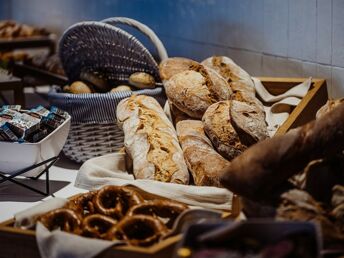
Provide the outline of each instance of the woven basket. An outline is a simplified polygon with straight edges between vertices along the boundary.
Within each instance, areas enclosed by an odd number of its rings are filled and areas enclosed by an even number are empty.
[[[127,83],[129,77],[133,72],[143,71],[153,75],[158,83],[160,79],[157,63],[149,52],[134,36],[114,25],[124,24],[135,28],[149,38],[157,50],[160,60],[167,59],[167,53],[162,43],[151,29],[135,20],[122,17],[105,19],[100,22],[83,22],[75,24],[65,31],[59,44],[59,53],[66,74],[70,82],[80,80],[81,72],[99,72],[105,76],[110,84],[115,85],[121,83]],[[116,124],[116,112],[117,104],[123,99],[131,96],[132,92],[101,93],[87,94],[73,94],[63,93],[54,87],[48,95],[50,103],[68,112],[72,117],[71,129],[66,143],[63,149],[66,156],[77,162],[83,162],[91,158],[113,152],[123,147],[124,137],[122,130]],[[153,96],[162,106],[166,100],[163,88],[159,87],[154,89],[137,90],[134,94],[141,94]]]

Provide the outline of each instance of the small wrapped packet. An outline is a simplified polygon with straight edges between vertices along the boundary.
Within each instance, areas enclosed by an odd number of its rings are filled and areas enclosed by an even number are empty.
[[[44,126],[47,126],[50,132],[54,130],[64,122],[63,118],[53,113],[50,113],[47,117],[43,117],[41,121]]]
[[[10,109],[3,109],[0,113],[0,118],[4,118],[10,120],[14,119],[16,117],[20,117],[22,114],[17,111]]]
[[[25,140],[27,136],[38,130],[40,127],[40,119],[34,117],[24,113],[19,116],[15,116],[12,120],[7,122],[7,123],[12,131],[20,138],[24,140]]]
[[[48,129],[46,128],[42,128],[29,135],[26,140],[29,142],[34,143],[38,142],[45,138],[49,133]]]
[[[67,112],[63,111],[63,110],[56,107],[57,106],[52,106],[50,110],[50,112],[55,114],[61,117],[65,120],[67,119],[69,115],[68,114]]]
[[[19,140],[18,138],[9,127],[7,123],[8,122],[0,122],[0,141],[6,141],[15,142]]]
[[[1,110],[5,110],[9,109],[12,110],[19,112],[21,109],[21,105],[5,105],[3,106],[2,106]]]
[[[50,111],[42,106],[40,105],[36,107],[32,109],[31,109],[28,111],[26,113],[37,118],[42,119],[40,118],[45,117],[48,116],[50,113]]]

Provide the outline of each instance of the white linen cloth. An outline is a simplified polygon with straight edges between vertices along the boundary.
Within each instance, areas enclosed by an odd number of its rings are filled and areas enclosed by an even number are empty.
[[[276,132],[279,126],[283,124],[287,119],[292,110],[292,108],[298,105],[301,100],[307,93],[311,85],[312,78],[308,78],[307,80],[302,83],[295,86],[284,93],[279,95],[271,95],[266,89],[262,83],[258,78],[252,77],[257,95],[263,100],[264,108],[266,115],[266,121],[268,125],[268,131],[271,138]]]
[[[125,185],[132,185],[146,192],[166,198],[182,202],[192,206],[196,206],[204,208],[219,210],[231,210],[233,194],[226,189],[214,187],[200,186],[184,185],[169,183],[165,183],[157,181],[149,180],[134,179],[133,175],[129,174],[128,173],[125,166],[125,153],[113,153],[91,159],[85,162],[81,167],[79,171],[75,182],[75,186],[81,188],[89,190],[97,189],[105,185],[116,185],[120,186]]]

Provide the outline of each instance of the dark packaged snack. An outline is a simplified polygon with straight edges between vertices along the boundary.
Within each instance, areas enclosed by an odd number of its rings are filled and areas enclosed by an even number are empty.
[[[19,112],[21,109],[21,105],[5,105],[0,109],[5,110],[9,109],[14,110]]]
[[[45,117],[49,115],[50,113],[50,111],[42,106],[40,105],[28,111],[27,114],[28,114],[37,118],[42,119],[40,118]]]
[[[21,116],[17,116],[12,119],[12,120],[7,122],[10,128],[19,138],[26,139],[26,137],[36,131],[40,128],[40,119],[38,119],[27,114],[21,114]]]
[[[13,142],[18,141],[18,138],[12,131],[9,127],[7,123],[0,122],[0,140],[3,141],[9,141]]]
[[[50,110],[53,113],[61,117],[65,120],[68,118],[68,113],[60,109],[55,106],[52,106]]]
[[[10,109],[3,109],[0,113],[0,117],[3,118],[10,120],[14,119],[16,117],[20,117],[22,114],[17,111]]]
[[[53,113],[50,113],[47,117],[43,117],[42,120],[41,119],[43,125],[47,126],[50,130],[51,131],[55,129],[60,125],[62,124],[64,120],[59,116]]]
[[[49,133],[49,132],[47,128],[42,128],[38,130],[29,136],[28,135],[27,141],[33,143],[39,142],[40,141],[46,137]]]

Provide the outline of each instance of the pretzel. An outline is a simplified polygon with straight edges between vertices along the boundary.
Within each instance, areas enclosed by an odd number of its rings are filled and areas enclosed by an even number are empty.
[[[132,216],[127,216],[122,219],[117,225],[110,229],[108,233],[105,238],[112,241],[115,240],[122,240],[126,241],[129,245],[138,246],[149,246],[159,241],[163,236],[167,234],[168,230],[164,224],[158,219],[150,216],[144,215],[136,215]]]
[[[93,202],[95,207],[98,212],[104,215],[109,216],[113,218],[119,219],[123,217],[132,206],[139,204],[143,202],[143,198],[135,191],[125,187],[115,186],[105,186],[97,192],[97,193],[93,198]]]
[[[180,214],[181,213],[188,208],[186,205],[166,200],[154,200],[152,201],[148,201],[144,203],[134,206],[128,211],[127,215],[130,216],[140,214],[148,215],[152,216],[156,218],[163,218],[162,222],[163,221],[166,221],[165,218],[168,218],[168,221],[164,224],[170,229],[171,229],[176,219]]]
[[[68,203],[64,206],[66,209],[70,209],[76,212],[84,217],[90,214],[94,214],[95,212],[95,210],[93,202],[93,198],[96,193],[94,190],[93,192],[85,193],[78,196],[74,198],[67,202]]]
[[[109,230],[111,228],[116,225],[118,221],[106,216],[98,214],[93,214],[91,215],[90,215],[85,218],[84,219],[82,223],[83,235],[88,237],[97,238],[103,239]]]
[[[47,229],[51,231],[57,229],[59,229],[63,231],[72,233],[76,234],[80,234],[81,232],[81,220],[78,214],[74,211],[67,209],[63,208],[59,208],[51,211],[39,217],[38,219]]]

